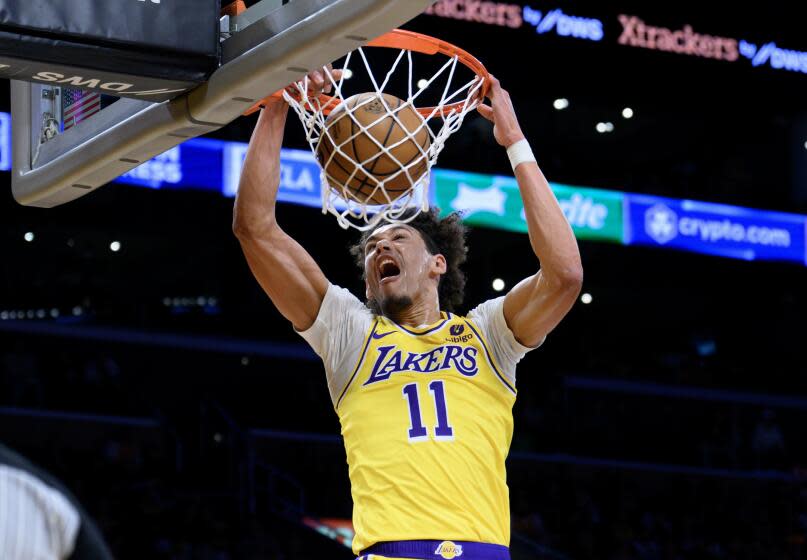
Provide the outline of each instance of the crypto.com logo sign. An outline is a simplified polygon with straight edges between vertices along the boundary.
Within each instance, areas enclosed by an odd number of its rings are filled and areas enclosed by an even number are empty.
[[[658,204],[650,208],[645,213],[645,228],[648,235],[659,244],[665,244],[678,236],[678,215],[666,205]]]

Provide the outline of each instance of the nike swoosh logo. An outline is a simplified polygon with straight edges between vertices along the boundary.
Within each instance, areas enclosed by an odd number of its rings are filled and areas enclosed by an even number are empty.
[[[373,339],[381,339],[389,335],[394,333],[396,331],[391,331],[384,333],[380,334],[376,334],[375,332],[371,335]]]

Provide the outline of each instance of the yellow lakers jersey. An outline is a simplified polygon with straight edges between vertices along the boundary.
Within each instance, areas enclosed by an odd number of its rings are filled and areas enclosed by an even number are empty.
[[[440,322],[420,329],[399,326],[384,316],[375,317],[365,337],[358,362],[335,403],[346,448],[354,507],[353,521],[356,534],[352,547],[356,554],[378,541],[429,539],[484,542],[509,546],[510,533],[509,498],[504,465],[513,433],[512,409],[517,394],[514,385],[502,373],[478,327],[467,318],[443,312]]]

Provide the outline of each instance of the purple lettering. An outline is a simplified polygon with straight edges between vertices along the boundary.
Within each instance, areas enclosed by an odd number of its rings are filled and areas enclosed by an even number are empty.
[[[417,372],[422,373],[423,371],[420,366],[419,362],[423,359],[424,356],[420,354],[410,352],[407,357],[402,367],[402,371],[413,371]]]
[[[462,354],[462,347],[458,346],[447,346],[445,356],[442,364],[440,369],[446,369],[450,367],[450,362],[453,361],[456,363],[457,358]]]
[[[459,360],[455,360],[457,370],[462,374],[469,377],[477,374],[478,368],[476,360],[476,356],[478,352],[476,348],[472,347],[466,347],[463,353],[463,358]]]
[[[374,365],[370,376],[364,384],[365,385],[388,379],[393,371],[384,371],[387,369],[386,365],[381,366],[390,351],[396,348],[395,346],[383,346],[378,348],[379,354]],[[398,362],[400,365],[400,351],[395,353],[398,357]]]
[[[418,353],[408,352],[404,359],[403,352],[394,346],[383,346],[378,348],[378,354],[369,377],[364,385],[370,384],[389,379],[393,374],[405,371],[411,371],[419,373],[433,373],[441,370],[454,369],[463,375],[469,377],[476,375],[478,371],[477,356],[478,352],[477,348],[471,346],[463,348],[457,345],[444,345],[425,353]]]
[[[438,365],[440,360],[439,356],[442,351],[444,347],[439,347],[423,355],[427,360],[425,365],[424,372],[431,373],[436,371],[440,369]]]

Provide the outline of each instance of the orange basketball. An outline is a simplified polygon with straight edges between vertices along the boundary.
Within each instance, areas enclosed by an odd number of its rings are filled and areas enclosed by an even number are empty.
[[[326,120],[327,135],[324,131],[317,146],[317,157],[324,170],[330,186],[342,196],[346,193],[350,199],[369,204],[387,204],[407,192],[428,171],[426,154],[430,146],[430,136],[422,116],[410,105],[406,105],[403,100],[388,94],[382,94],[386,104],[386,108],[378,93],[363,93],[348,98],[332,111]],[[388,149],[389,154],[383,152],[381,145]],[[335,153],[334,144],[340,148]],[[408,169],[408,173],[402,172],[402,168]],[[397,121],[391,114],[397,115]]]

